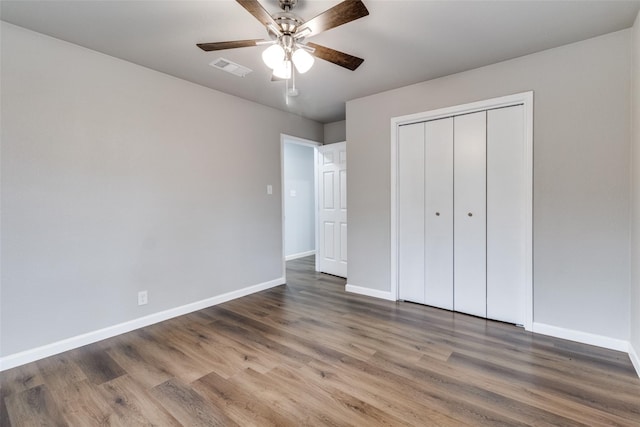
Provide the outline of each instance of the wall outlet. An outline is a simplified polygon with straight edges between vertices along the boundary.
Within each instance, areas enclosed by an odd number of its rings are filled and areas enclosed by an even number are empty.
[[[138,305],[146,305],[148,302],[148,295],[147,291],[141,291],[139,292],[138,293]]]
[[[272,195],[273,193],[273,189],[272,185],[267,185],[267,193],[268,195]]]

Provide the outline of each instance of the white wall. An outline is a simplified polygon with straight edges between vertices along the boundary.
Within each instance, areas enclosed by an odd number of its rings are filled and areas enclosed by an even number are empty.
[[[399,116],[532,90],[534,97],[534,322],[608,338],[624,343],[629,338],[629,238],[631,61],[630,56],[631,31],[626,30],[508,61],[348,102],[346,112],[349,166],[348,194],[349,284],[379,291],[389,291],[390,281],[390,118]]]
[[[315,194],[314,161],[314,147],[308,146],[285,141],[283,154],[284,160],[284,192],[283,196],[285,208],[285,256],[290,258],[315,251]]]
[[[632,147],[632,165],[633,170],[632,179],[632,214],[631,277],[631,327],[630,342],[632,349],[630,353],[637,372],[640,376],[640,12],[635,21],[633,29],[633,66],[632,70],[633,82],[632,100],[633,122]]]
[[[341,142],[346,141],[346,120],[336,122],[328,123],[324,124],[324,144],[329,144]]]
[[[323,125],[212,90],[2,22],[2,90],[2,221],[1,356],[9,355],[110,326],[282,277],[282,234],[280,180],[280,133],[316,140],[323,138]],[[149,290],[149,305],[138,307],[137,291]],[[266,185],[273,184],[274,195],[267,195]]]

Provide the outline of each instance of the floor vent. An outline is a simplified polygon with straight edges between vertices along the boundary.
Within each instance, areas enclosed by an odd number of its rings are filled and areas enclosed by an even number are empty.
[[[222,58],[218,58],[213,61],[209,64],[213,67],[229,73],[233,74],[237,76],[243,77],[253,71],[248,68],[235,63],[227,59]]]

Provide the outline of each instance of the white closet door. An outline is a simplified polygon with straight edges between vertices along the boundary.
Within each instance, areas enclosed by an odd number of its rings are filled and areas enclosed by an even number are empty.
[[[425,154],[424,133],[424,123],[418,123],[399,127],[398,167],[398,260],[399,298],[403,300],[424,303],[425,290],[424,285],[424,256],[425,252],[424,227],[424,198],[425,194],[424,159]]]
[[[425,303],[433,306],[453,310],[453,136],[453,117],[427,122],[425,126],[425,277]]]
[[[526,209],[525,172],[524,106],[516,106],[488,111],[487,128],[487,307],[487,317],[494,319],[517,324],[523,324],[525,312],[525,297],[524,293],[526,244]]]
[[[475,113],[454,117],[454,183],[455,187],[454,198],[454,310],[486,318],[486,110]]]

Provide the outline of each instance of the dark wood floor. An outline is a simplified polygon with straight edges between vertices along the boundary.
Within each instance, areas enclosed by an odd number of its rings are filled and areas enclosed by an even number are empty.
[[[640,383],[626,354],[531,334],[513,326],[408,303],[394,303],[345,293],[343,279],[313,272],[313,257],[288,263],[288,284],[142,329],[1,373],[0,426],[184,425],[189,426],[412,425],[564,425],[640,425]]]

